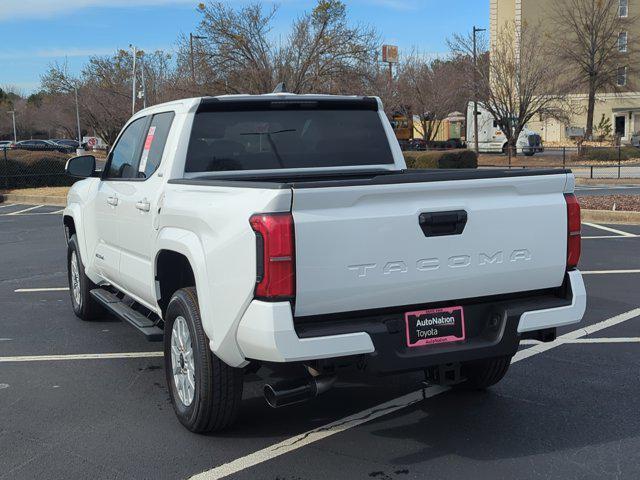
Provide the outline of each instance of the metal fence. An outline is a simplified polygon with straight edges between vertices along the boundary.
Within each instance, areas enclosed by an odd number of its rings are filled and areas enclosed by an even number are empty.
[[[511,169],[552,168],[571,169],[576,177],[598,179],[612,178],[617,179],[625,179],[640,178],[640,148],[628,146],[600,147],[589,146],[569,147],[547,148],[542,152],[538,152],[531,156],[520,154],[510,157],[503,154],[480,154],[479,168],[507,168]]]
[[[31,151],[15,149],[1,149],[0,154],[0,188],[6,189],[51,186],[65,186],[73,184],[74,180],[65,174],[64,168],[67,160],[73,154],[66,154],[55,151]]]
[[[588,178],[610,178],[625,179],[640,178],[640,148],[629,146],[605,147],[579,147],[545,148],[544,152],[538,152],[531,156],[520,154],[511,157],[500,153],[492,154],[481,154],[479,160],[479,168],[504,168],[515,169],[558,168],[571,169],[577,177]],[[0,153],[0,188],[21,188],[51,186],[69,186],[75,181],[64,173],[65,161],[73,155],[52,151],[31,151],[12,149],[2,149]],[[453,149],[432,148],[426,151],[448,151]]]

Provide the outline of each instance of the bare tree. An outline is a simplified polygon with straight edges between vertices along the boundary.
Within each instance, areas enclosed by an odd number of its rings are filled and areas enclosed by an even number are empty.
[[[404,59],[399,66],[397,80],[401,99],[402,113],[409,118],[417,119],[416,129],[426,141],[434,140],[444,120],[459,104],[459,99],[464,90],[458,62],[454,60],[429,59],[423,55],[413,53]]]
[[[487,64],[479,63],[476,72],[481,101],[486,110],[492,115],[505,135],[510,152],[515,151],[516,142],[528,122],[537,117],[566,118],[567,94],[571,86],[566,77],[562,75],[563,65],[550,53],[547,36],[543,35],[539,26],[523,25],[519,27],[514,23],[503,26],[492,43]],[[450,47],[455,55],[470,58],[472,45],[469,36],[456,35],[449,42]]]
[[[255,3],[239,8],[220,2],[201,4],[200,9],[202,19],[197,31],[198,36],[203,38],[194,45],[194,60],[197,82],[210,93],[269,93],[278,82],[284,81],[292,93],[323,92],[337,93],[361,87],[366,83],[362,80],[370,70],[378,44],[378,36],[372,28],[358,25],[354,26],[348,24],[345,4],[339,0],[318,0],[314,8],[293,22],[291,33],[284,38],[276,38],[271,31],[277,7],[265,10],[261,3]],[[183,70],[191,63],[191,50],[186,38],[181,38],[178,61]]]
[[[132,67],[133,57],[130,51],[120,50],[114,56],[91,57],[88,63],[77,78],[69,74],[65,65],[53,64],[41,79],[44,91],[50,95],[56,95],[60,102],[67,105],[74,100],[74,92],[77,88],[83,122],[109,145],[113,144],[119,132],[131,114],[131,99]],[[164,52],[155,52],[147,55],[139,50],[138,55],[145,60],[136,72],[140,86],[141,68],[144,68],[147,100],[148,105],[174,99],[180,94],[174,88],[174,72],[169,63],[169,59]]]
[[[616,92],[631,87],[630,83],[619,85],[618,77],[620,68],[625,68],[629,71],[638,70],[638,49],[634,47],[635,43],[627,41],[625,30],[634,19],[619,15],[619,0],[557,0],[549,16],[554,33],[552,47],[557,58],[567,66],[567,72],[562,73],[570,76],[578,90],[586,90],[588,94],[586,136],[590,138],[593,132],[595,102],[597,93],[607,91]],[[630,80],[634,77],[626,72],[625,77]]]

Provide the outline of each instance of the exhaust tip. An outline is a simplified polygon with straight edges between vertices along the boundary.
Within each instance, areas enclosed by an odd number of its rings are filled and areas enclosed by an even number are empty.
[[[276,385],[265,384],[263,391],[264,397],[268,405],[273,408],[278,408],[305,402],[328,390],[333,384],[335,380],[335,376],[322,376],[295,380],[274,384]]]
[[[278,408],[277,395],[272,385],[268,384],[267,383],[264,387],[264,397],[268,405],[273,408]]]

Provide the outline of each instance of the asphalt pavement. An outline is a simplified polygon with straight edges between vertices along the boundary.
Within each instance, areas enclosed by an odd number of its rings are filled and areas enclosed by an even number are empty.
[[[588,311],[582,324],[561,328],[561,340],[545,345],[524,344],[504,381],[486,392],[462,392],[429,388],[422,392],[418,373],[377,379],[348,374],[335,388],[306,404],[273,411],[265,403],[261,394],[263,382],[256,374],[247,378],[240,422],[225,434],[195,435],[183,429],[174,416],[165,384],[160,344],[148,343],[130,327],[112,318],[83,323],[73,315],[66,289],[66,252],[59,208],[0,204],[0,475],[0,479],[178,479],[204,473],[199,478],[228,478],[273,480],[494,478],[635,479],[640,477],[640,249],[640,226],[583,226],[583,256],[581,265],[588,293]]]

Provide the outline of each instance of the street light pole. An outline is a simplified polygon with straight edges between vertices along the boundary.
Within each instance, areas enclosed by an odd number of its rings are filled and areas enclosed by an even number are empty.
[[[192,83],[194,85],[196,84],[195,71],[194,47],[193,40],[201,40],[207,37],[195,35],[192,33],[189,34],[190,42],[190,67],[191,71]]]
[[[473,120],[474,126],[474,141],[475,151],[477,155],[479,153],[478,122],[478,93],[477,58],[477,33],[486,31],[486,29],[477,28],[475,25],[473,28],[473,60],[474,68],[473,72],[474,106],[474,116]]]
[[[78,140],[78,150],[82,149],[82,138],[80,125],[79,106],[78,95],[78,91],[77,86],[74,86],[75,97],[76,115],[77,124]]]
[[[15,115],[15,111],[8,111],[7,113],[12,115],[13,123],[14,142],[14,143],[17,142],[17,135],[16,126]]]
[[[141,58],[141,76],[142,90],[143,108],[147,108],[146,97],[146,88],[145,75],[145,71],[144,54]]]
[[[135,46],[129,45],[133,52],[132,81],[132,115],[135,114],[136,92],[136,65],[137,49]]]

